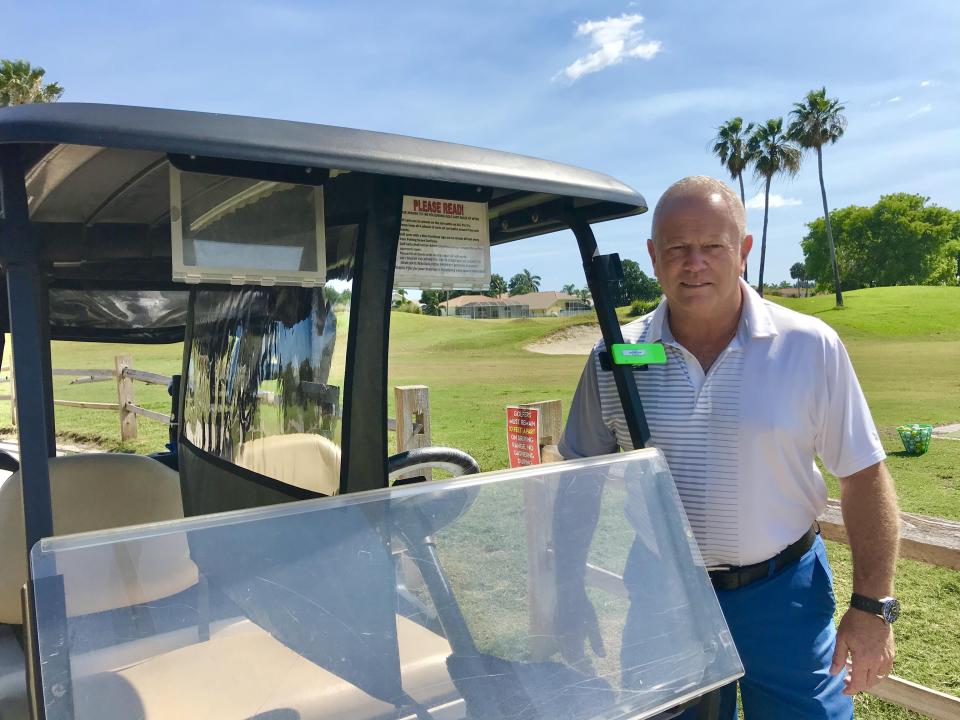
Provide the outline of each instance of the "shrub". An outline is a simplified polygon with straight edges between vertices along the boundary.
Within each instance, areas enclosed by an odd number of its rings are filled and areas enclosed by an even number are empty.
[[[650,313],[656,308],[660,301],[659,299],[647,300],[638,299],[631,302],[630,306],[629,315],[631,317],[636,317]]]

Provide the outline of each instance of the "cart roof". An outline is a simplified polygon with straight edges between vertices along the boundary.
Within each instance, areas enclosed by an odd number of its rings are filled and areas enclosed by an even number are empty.
[[[61,339],[94,339],[88,326],[115,329],[96,336],[105,341],[168,342],[182,337],[186,287],[172,279],[168,165],[199,172],[265,178],[303,184],[338,175],[375,175],[399,179],[404,192],[445,197],[481,197],[488,203],[490,244],[494,245],[567,228],[565,213],[571,202],[580,220],[591,223],[638,214],[647,210],[643,196],[608,175],[521,155],[390,134],[297,122],[175,110],[97,104],[53,103],[0,108],[0,145],[19,145],[32,228],[49,279],[52,336]],[[0,330],[6,330],[5,279],[0,274]],[[358,201],[368,185],[348,182]]]
[[[55,103],[14,106],[0,110],[0,143],[37,143],[36,152],[28,154],[28,163],[37,163],[52,145],[69,144],[158,151],[163,153],[192,154],[250,161],[328,168],[451,182],[603,201],[622,205],[620,217],[645,211],[645,199],[631,188],[607,175],[566,165],[505,152],[384,133],[289,121],[177,110],[97,104]]]

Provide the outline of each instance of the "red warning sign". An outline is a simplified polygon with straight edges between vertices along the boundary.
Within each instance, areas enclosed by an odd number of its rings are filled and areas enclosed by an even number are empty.
[[[510,406],[506,408],[507,420],[507,437],[509,464],[511,468],[539,464],[541,460],[539,442],[539,409]]]

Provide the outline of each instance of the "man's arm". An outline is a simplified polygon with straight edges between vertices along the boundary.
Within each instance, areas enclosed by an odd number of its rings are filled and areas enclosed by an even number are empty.
[[[840,480],[842,513],[853,558],[853,588],[856,593],[877,599],[893,595],[894,572],[899,542],[899,514],[891,476],[882,461]],[[849,654],[852,666],[846,680],[845,694],[851,695],[869,688],[891,672],[895,649],[892,628],[883,619],[853,608],[846,611],[839,625],[831,672],[835,675],[842,670]]]

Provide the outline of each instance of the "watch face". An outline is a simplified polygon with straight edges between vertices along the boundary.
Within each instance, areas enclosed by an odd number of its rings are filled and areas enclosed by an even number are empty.
[[[888,598],[882,601],[882,613],[884,620],[888,623],[893,623],[899,618],[901,608],[898,600],[892,598]]]

